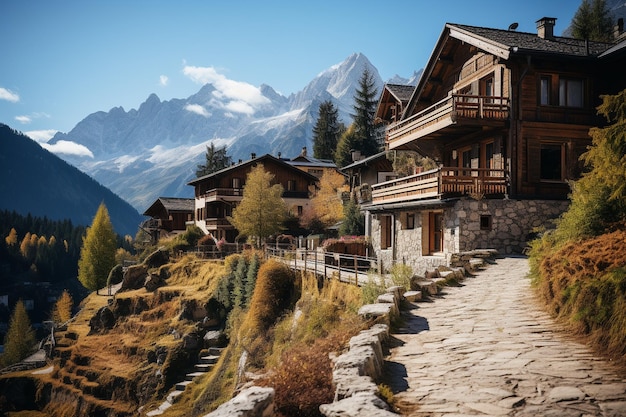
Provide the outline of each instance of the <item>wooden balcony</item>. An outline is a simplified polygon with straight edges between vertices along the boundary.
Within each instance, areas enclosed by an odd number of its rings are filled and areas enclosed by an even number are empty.
[[[229,221],[225,218],[217,218],[214,217],[210,218],[206,218],[204,219],[205,225],[208,230],[216,230],[226,228],[233,228],[233,227]]]
[[[476,169],[452,167],[442,167],[437,169],[372,185],[372,204],[402,203],[416,200],[435,199],[446,197],[470,195],[475,196],[499,196],[507,193],[507,177],[504,169]]]
[[[386,142],[389,149],[397,149],[411,141],[422,138],[433,133],[441,131],[449,126],[482,128],[486,123],[493,122],[501,123],[509,118],[509,99],[505,97],[483,96],[454,94],[446,98],[414,115],[389,126],[386,131]]]
[[[203,196],[205,199],[210,201],[225,197],[228,200],[239,200],[243,195],[243,188],[216,188],[207,191]]]

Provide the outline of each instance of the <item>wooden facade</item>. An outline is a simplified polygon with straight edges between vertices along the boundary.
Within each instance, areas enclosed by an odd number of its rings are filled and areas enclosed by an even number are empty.
[[[228,242],[234,242],[238,233],[228,220],[237,204],[241,201],[247,176],[256,165],[262,164],[265,170],[273,174],[273,184],[281,184],[283,188],[283,198],[292,214],[300,216],[316,191],[318,178],[294,166],[285,160],[266,154],[266,155],[233,165],[217,172],[198,178],[188,183],[194,187],[195,201],[195,211],[194,221],[206,234],[210,233],[218,240],[223,238]]]
[[[185,198],[159,197],[142,215],[152,218],[142,224],[142,228],[151,235],[155,241],[168,234],[184,232],[188,224],[193,223],[194,207],[194,199]]]
[[[614,94],[624,88],[625,76],[614,68],[624,68],[624,46],[557,37],[551,35],[555,19],[543,18],[537,22],[540,29],[536,34],[468,26],[447,24],[421,79],[407,103],[395,94],[397,86],[387,86],[381,95],[376,118],[386,124],[386,144],[388,150],[415,150],[436,160],[442,167],[436,194],[440,198],[449,192],[443,184],[460,180],[451,188],[462,193],[468,176],[479,179],[467,186],[465,194],[475,193],[477,185],[489,194],[519,198],[566,199],[569,191],[568,181],[579,177],[582,170],[580,156],[590,143],[589,128],[605,123],[595,113],[603,94]],[[460,175],[445,176],[454,170]],[[492,186],[500,180],[499,187]]]
[[[385,85],[379,101],[375,119],[385,125],[386,152],[408,150],[415,151],[436,161],[436,169],[371,184],[371,200],[361,205],[366,217],[366,231],[382,264],[405,262],[417,268],[445,261],[453,253],[484,247],[494,247],[503,253],[521,253],[526,247],[528,237],[535,227],[548,224],[567,208],[570,180],[577,180],[584,170],[580,157],[591,143],[589,132],[592,127],[601,127],[607,122],[595,114],[603,94],[617,94],[626,87],[626,38],[622,37],[614,43],[601,43],[554,36],[555,18],[543,18],[537,21],[537,34],[455,24],[446,24],[416,87]]]

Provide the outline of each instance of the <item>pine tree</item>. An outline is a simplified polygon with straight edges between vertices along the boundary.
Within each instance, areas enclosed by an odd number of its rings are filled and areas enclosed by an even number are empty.
[[[319,107],[318,118],[313,129],[313,147],[314,157],[320,159],[325,159],[334,160],[334,156],[338,141],[344,129],[343,125],[338,121],[338,111],[330,99],[321,103]]]
[[[572,33],[575,38],[595,41],[610,42],[613,38],[613,22],[605,0],[583,0],[580,6],[576,12],[572,20]]]
[[[365,228],[364,222],[364,218],[357,203],[351,199],[345,206],[344,210],[345,214],[344,216],[344,220],[340,227],[339,232],[340,236],[360,236],[364,234]]]
[[[85,288],[97,291],[106,285],[107,278],[111,270],[116,264],[115,258],[116,248],[116,235],[113,229],[108,212],[104,203],[101,203],[95,216],[91,226],[87,230],[86,235],[83,239],[83,243],[78,264],[78,279]]]
[[[242,235],[256,238],[259,245],[266,238],[282,229],[284,221],[287,217],[287,207],[282,198],[283,188],[280,184],[271,185],[274,175],[264,170],[263,164],[259,164],[248,174],[243,191],[243,197],[228,219],[238,231]]]
[[[259,256],[255,253],[254,253],[251,258],[248,268],[245,291],[246,297],[246,303],[248,304],[253,294],[256,282],[257,273],[260,266]]]
[[[355,113],[352,115],[356,133],[360,147],[355,149],[360,150],[363,156],[370,156],[380,152],[380,147],[377,137],[377,130],[374,123],[374,117],[377,105],[378,93],[373,76],[366,66],[359,81],[359,85],[355,93],[353,109]]]
[[[16,363],[27,357],[31,352],[36,342],[35,333],[33,329],[24,304],[20,298],[16,304],[10,319],[9,326],[4,343],[4,352],[2,356],[2,365],[7,366]]]
[[[231,157],[227,155],[226,145],[216,150],[214,143],[212,141],[211,144],[206,147],[205,164],[201,165],[197,165],[196,176],[201,177],[220,170],[231,165]]]

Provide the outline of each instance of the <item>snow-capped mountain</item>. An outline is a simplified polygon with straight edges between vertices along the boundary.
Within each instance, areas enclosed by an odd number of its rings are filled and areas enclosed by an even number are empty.
[[[325,100],[332,100],[339,111],[340,118],[346,125],[350,124],[354,96],[364,69],[368,68],[380,93],[383,83],[376,69],[363,54],[353,54],[341,63],[322,72],[298,93],[285,97],[266,85],[259,87],[259,94],[251,105],[223,97],[212,84],[206,84],[195,94],[187,98],[162,101],[153,93],[138,108],[126,111],[119,106],[108,111],[93,113],[80,122],[67,134],[57,133],[50,142],[71,141],[85,146],[92,152],[94,158],[60,155],[123,198],[142,213],[158,196],[191,197],[194,190],[186,183],[194,178],[197,164],[203,163],[206,146],[212,142],[217,146],[227,145],[229,154],[235,161],[248,159],[251,154],[280,153],[286,157],[297,156],[305,145],[312,150],[312,128],[316,121],[319,104]]]

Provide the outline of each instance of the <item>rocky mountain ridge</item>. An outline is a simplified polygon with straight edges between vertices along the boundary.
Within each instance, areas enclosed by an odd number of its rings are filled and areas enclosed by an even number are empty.
[[[116,107],[107,112],[102,111],[90,114],[68,133],[57,133],[50,142],[69,141],[83,145],[91,151],[93,158],[63,155],[59,155],[119,195],[141,212],[160,196],[191,197],[193,189],[186,183],[195,177],[196,165],[203,162],[206,146],[212,142],[217,146],[227,145],[229,154],[235,161],[248,159],[251,153],[262,154],[281,154],[288,157],[298,155],[303,147],[312,148],[312,128],[316,121],[319,104],[325,100],[331,100],[338,108],[340,118],[346,125],[350,124],[354,95],[364,69],[368,68],[374,79],[378,92],[383,88],[383,82],[377,70],[363,54],[355,53],[342,62],[322,72],[300,91],[285,97],[266,84],[259,87],[260,97],[253,105],[253,111],[235,111],[232,102],[225,102],[213,84],[205,84],[197,93],[185,99],[160,100],[156,94],[152,94],[138,108],[127,111],[120,107]],[[420,72],[416,72],[411,79],[394,78],[393,83],[416,83]]]

